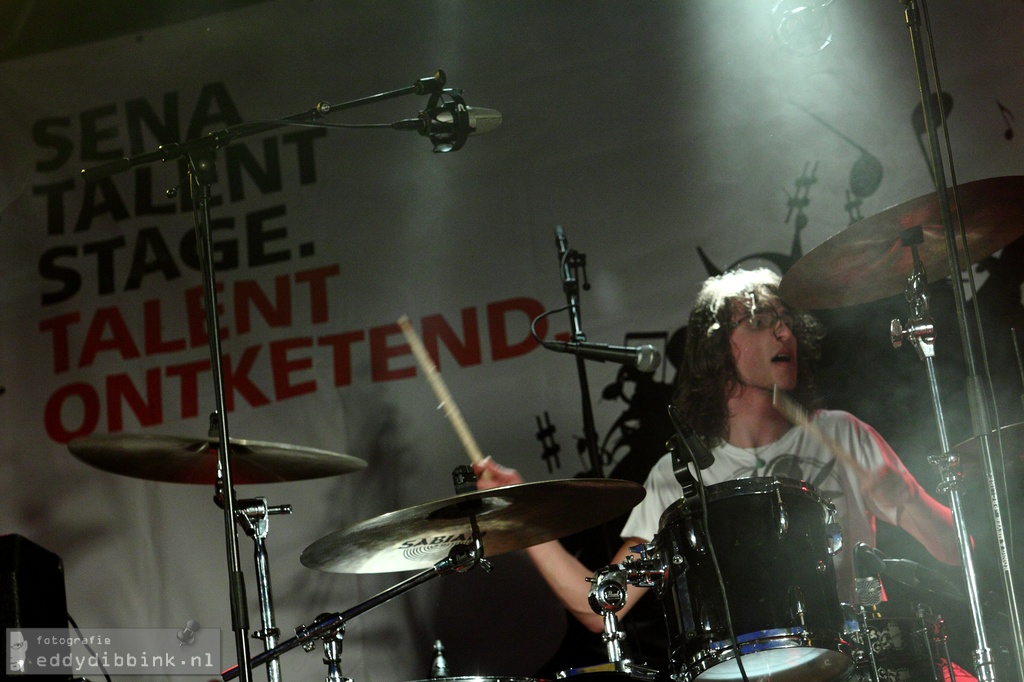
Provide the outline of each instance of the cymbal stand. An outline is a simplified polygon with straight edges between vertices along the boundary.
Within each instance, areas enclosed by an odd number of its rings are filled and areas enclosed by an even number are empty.
[[[290,505],[269,506],[265,497],[245,500],[239,500],[237,512],[238,520],[244,531],[252,538],[254,545],[254,558],[262,629],[252,635],[264,642],[264,650],[273,649],[277,644],[280,631],[276,626],[273,605],[269,563],[266,541],[269,530],[269,515],[292,514],[292,509]],[[267,663],[267,682],[281,682],[280,663],[277,659]]]
[[[484,557],[484,548],[478,531],[474,530],[473,545],[463,544],[454,546],[448,556],[427,569],[343,612],[321,615],[309,626],[301,625],[295,629],[295,636],[280,643],[275,647],[253,657],[248,663],[251,669],[277,659],[283,654],[299,646],[308,652],[315,648],[317,639],[339,640],[348,621],[434,578],[454,573],[463,573],[479,565],[487,571],[491,570],[491,564]],[[222,672],[221,677],[226,682],[239,676],[240,666],[236,665]],[[340,672],[340,647],[331,652],[324,660],[330,659],[328,665],[335,665]]]
[[[918,226],[904,231],[901,237],[902,244],[910,249],[913,261],[913,272],[909,279],[904,295],[911,307],[911,314],[905,326],[896,319],[891,322],[892,344],[899,349],[905,339],[912,345],[919,358],[925,362],[942,451],[945,455],[929,458],[931,463],[940,467],[941,480],[939,490],[948,494],[967,587],[967,594],[978,646],[974,654],[979,679],[983,682],[994,679],[993,662],[986,635],[969,531],[966,526],[959,486],[961,475],[959,457],[951,452],[935,369],[935,328],[930,315],[926,289],[927,279],[924,267],[919,255],[918,247],[923,241],[922,228]]]
[[[328,668],[328,673],[326,677],[326,682],[351,682],[351,679],[343,676],[341,665],[341,658],[345,626],[343,625],[334,632],[333,636],[324,637],[324,662]],[[277,662],[272,660],[271,664]]]
[[[967,321],[966,304],[959,249],[954,230],[945,174],[945,165],[939,142],[937,124],[945,117],[941,106],[937,107],[940,121],[933,110],[929,68],[922,38],[922,18],[929,35],[930,65],[937,89],[941,92],[938,70],[925,0],[902,0],[914,59],[925,126],[928,135],[932,177],[942,220],[956,313],[967,372],[967,389],[974,433],[979,439],[1000,559],[1003,582],[1012,632],[1010,638],[1013,643],[1018,679],[1024,681],[1024,642],[1013,582],[988,436],[993,432],[988,407],[978,370],[972,335]],[[977,646],[974,656],[979,678],[982,682],[993,682],[995,675],[991,652],[988,646],[973,566],[964,563]],[[960,497],[954,484],[950,492],[962,560],[971,560],[970,537],[966,534]],[[945,458],[951,459],[949,443],[939,405],[933,365],[927,360],[940,438]],[[950,155],[949,164],[953,180],[953,197],[959,202],[953,161]],[[934,357],[933,343],[918,344],[924,349]],[[964,234],[962,249],[970,263],[967,240]],[[948,126],[944,125],[946,148],[950,147]],[[911,279],[917,274],[920,261],[915,253],[915,272]],[[927,281],[920,267],[922,283]],[[979,320],[978,333],[983,334]]]

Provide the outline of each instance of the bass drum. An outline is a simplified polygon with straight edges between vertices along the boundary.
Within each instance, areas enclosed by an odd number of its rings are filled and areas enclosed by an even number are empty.
[[[736,660],[737,650],[729,631],[719,578],[724,587],[742,665],[750,682],[833,682],[848,676],[854,667],[833,566],[833,555],[841,546],[840,532],[834,521],[835,509],[808,483],[782,478],[756,478],[731,481],[706,487],[707,523],[698,498],[678,500],[663,513],[655,546],[669,575],[661,596],[669,627],[671,677],[680,682],[741,682],[743,678]],[[711,554],[717,555],[718,571]]]

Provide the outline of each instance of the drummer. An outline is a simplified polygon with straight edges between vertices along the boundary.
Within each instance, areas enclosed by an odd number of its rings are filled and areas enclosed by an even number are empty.
[[[936,559],[951,565],[961,563],[951,511],[931,497],[911,475],[888,444],[875,430],[847,412],[818,409],[813,369],[824,330],[811,315],[786,306],[778,296],[779,276],[767,269],[733,271],[705,280],[689,318],[686,347],[674,401],[684,418],[711,449],[715,462],[701,473],[705,486],[747,477],[784,477],[809,482],[835,505],[845,547],[851,549],[860,541],[874,547],[876,518],[902,528],[922,544]],[[589,607],[587,581],[594,571],[569,554],[558,541],[528,547],[528,554],[560,601],[592,632],[601,632],[604,620]],[[646,496],[630,515],[621,533],[624,542],[610,564],[620,564],[633,546],[654,540],[663,511],[682,496],[683,490],[675,478],[670,454],[658,460],[645,482]],[[481,489],[524,482],[520,474],[488,458],[475,465]],[[786,392],[810,412],[814,430],[795,427],[772,405],[774,388]],[[839,595],[843,602],[855,602],[851,551],[837,553],[835,563]],[[857,464],[848,464],[823,442],[821,434],[845,451]],[[617,615],[623,616],[646,589],[631,587],[629,601]]]

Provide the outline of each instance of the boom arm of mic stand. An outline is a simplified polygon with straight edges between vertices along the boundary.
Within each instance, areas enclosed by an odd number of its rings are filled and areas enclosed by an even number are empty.
[[[301,645],[305,647],[316,640],[332,634],[344,626],[349,620],[378,606],[434,578],[456,572],[465,572],[476,566],[485,562],[482,555],[482,546],[478,541],[474,546],[466,545],[459,545],[452,549],[448,556],[429,568],[381,592],[367,600],[345,611],[332,614],[319,618],[310,626],[300,626],[296,628],[296,636],[282,642],[277,646],[253,657],[249,662],[252,668],[262,665]],[[237,665],[222,672],[221,677],[226,682],[237,677],[241,668]]]
[[[247,603],[244,578],[241,568],[237,534],[235,530],[235,495],[230,463],[230,442],[221,358],[222,359],[209,207],[210,187],[216,177],[214,152],[234,140],[272,130],[295,123],[315,120],[334,110],[342,110],[408,94],[433,93],[444,87],[445,77],[441,70],[432,77],[424,78],[407,87],[350,101],[334,107],[322,102],[311,109],[279,121],[238,124],[193,140],[161,146],[158,150],[127,157],[83,170],[82,175],[86,181],[95,181],[140,165],[187,157],[195,211],[197,240],[200,256],[211,360],[211,371],[214,387],[219,444],[218,453],[223,487],[222,492],[232,626],[235,636],[237,659],[246,663],[241,670],[243,682],[250,682]]]
[[[413,85],[333,105],[326,102],[320,102],[310,109],[279,120],[237,124],[185,142],[162,145],[156,150],[118,159],[81,170],[85,181],[95,181],[130,169],[136,166],[172,160],[184,157],[198,150],[217,150],[235,140],[259,134],[297,123],[317,121],[330,113],[349,109],[410,94],[430,94],[444,87],[446,80],[445,72],[438,70],[433,76],[419,79]]]

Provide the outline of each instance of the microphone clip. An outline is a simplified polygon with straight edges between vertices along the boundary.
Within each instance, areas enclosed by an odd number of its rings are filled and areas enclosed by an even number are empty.
[[[432,143],[434,153],[445,153],[461,149],[469,135],[473,132],[470,120],[468,107],[461,95],[462,91],[452,88],[445,88],[432,94],[427,104],[427,108],[419,114],[421,135],[428,136]]]
[[[688,465],[692,460],[684,443],[679,434],[673,434],[666,443],[672,459],[673,471],[674,476],[682,488],[684,499],[690,499],[697,495],[698,491],[697,482],[690,470]]]

